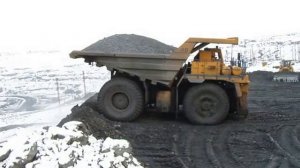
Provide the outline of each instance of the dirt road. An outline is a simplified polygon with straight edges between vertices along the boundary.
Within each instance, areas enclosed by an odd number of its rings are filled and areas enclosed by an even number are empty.
[[[252,82],[250,87],[249,104],[250,115],[245,121],[239,121],[227,120],[222,124],[214,126],[198,126],[192,125],[183,117],[175,119],[174,115],[154,113],[149,113],[145,114],[136,121],[131,123],[124,123],[114,122],[107,120],[90,108],[94,108],[95,100],[93,96],[87,103],[89,107],[79,107],[67,118],[62,121],[63,122],[76,119],[85,122],[92,131],[96,137],[108,136],[123,137],[127,139],[131,142],[136,157],[145,164],[145,167],[151,167],[155,168],[166,167],[178,168],[205,167],[267,167],[271,168],[280,167],[300,167],[300,83],[274,83],[269,80],[272,74],[268,73],[255,73],[251,75]]]

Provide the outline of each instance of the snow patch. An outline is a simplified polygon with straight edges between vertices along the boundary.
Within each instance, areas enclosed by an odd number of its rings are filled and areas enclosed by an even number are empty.
[[[89,131],[83,123],[76,121],[72,121],[67,123],[66,123],[61,127],[45,127],[41,129],[29,132],[21,132],[17,135],[13,136],[5,142],[0,142],[0,167],[6,168],[16,166],[29,168],[60,167],[101,167],[105,168],[118,167],[122,167],[139,168],[143,166],[132,156],[132,149],[128,141],[120,139],[113,139],[109,138],[97,140],[94,136],[90,135]]]

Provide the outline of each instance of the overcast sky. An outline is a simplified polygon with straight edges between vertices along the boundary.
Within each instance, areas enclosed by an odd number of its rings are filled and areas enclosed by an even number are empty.
[[[300,22],[298,18],[300,15],[300,5],[299,0],[198,0],[99,0],[0,0],[0,49],[66,49],[80,49],[98,40],[110,35],[123,33],[143,35],[154,38],[166,43],[177,46],[190,36],[199,37],[229,37],[238,36],[242,38],[248,38],[289,33],[300,32]]]

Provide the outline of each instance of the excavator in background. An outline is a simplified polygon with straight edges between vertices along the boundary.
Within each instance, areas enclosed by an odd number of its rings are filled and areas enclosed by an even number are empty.
[[[275,66],[274,68],[280,69],[279,70],[273,77],[273,81],[284,82],[299,82],[299,78],[297,73],[295,73],[292,65],[292,60],[282,60],[280,64],[280,66]]]

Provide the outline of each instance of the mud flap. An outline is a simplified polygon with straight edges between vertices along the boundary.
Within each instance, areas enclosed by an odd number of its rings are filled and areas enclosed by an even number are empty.
[[[247,118],[248,114],[248,105],[247,94],[243,94],[242,97],[238,98],[237,101],[238,101],[237,104],[238,105],[237,108],[237,114],[239,119],[243,119]]]
[[[237,99],[236,100],[236,112],[234,118],[239,119],[243,119],[247,118],[248,114],[248,97],[247,99],[248,93],[248,89],[249,85],[248,84],[244,84],[236,83],[235,86]]]

